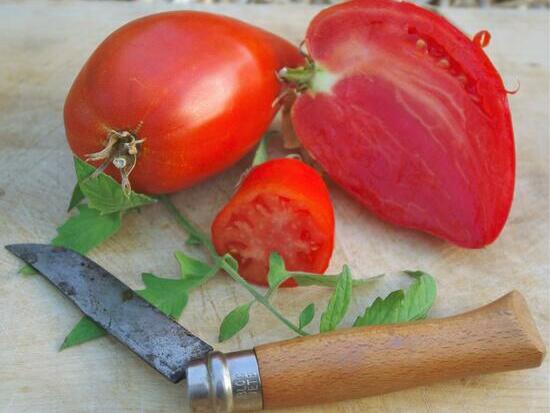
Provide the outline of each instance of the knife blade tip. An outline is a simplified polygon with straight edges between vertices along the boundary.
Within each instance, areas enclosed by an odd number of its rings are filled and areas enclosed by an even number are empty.
[[[19,244],[9,244],[4,246],[9,252],[31,266],[37,262],[39,258],[39,256],[45,253],[59,252],[68,251],[66,248],[53,246],[49,244],[27,243],[21,243]]]

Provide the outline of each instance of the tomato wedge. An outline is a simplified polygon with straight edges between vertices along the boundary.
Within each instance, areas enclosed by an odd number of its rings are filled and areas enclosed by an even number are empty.
[[[281,71],[282,77],[295,84],[300,93],[293,107],[291,115],[296,134],[306,148],[334,180],[378,216],[396,224],[424,231],[464,247],[475,248],[489,244],[499,235],[508,216],[513,196],[515,172],[514,138],[506,91],[498,73],[482,49],[490,39],[487,31],[473,41],[441,16],[410,3],[385,0],[354,0],[325,9],[314,18],[308,29],[305,44],[310,55],[309,65]]]
[[[328,190],[319,174],[312,168],[298,160],[285,158],[272,160],[255,167],[250,171],[235,194],[224,208],[219,213],[212,224],[212,240],[219,254],[229,253],[238,261],[240,274],[250,282],[267,287],[267,277],[270,253],[277,252],[283,257],[287,270],[323,273],[326,269],[333,251],[334,235],[334,213]],[[282,286],[297,286],[293,280],[287,280]]]
[[[302,62],[298,49],[283,39],[253,26],[225,16],[193,11],[178,11],[147,16],[128,23],[114,32],[98,46],[74,81],[65,103],[64,114],[67,137],[70,147],[77,156],[95,161],[95,165],[107,167],[106,172],[124,183],[125,188],[130,183],[135,191],[152,194],[169,193],[188,187],[230,166],[251,149],[267,129],[276,111],[272,104],[282,89],[275,72],[286,65]]]

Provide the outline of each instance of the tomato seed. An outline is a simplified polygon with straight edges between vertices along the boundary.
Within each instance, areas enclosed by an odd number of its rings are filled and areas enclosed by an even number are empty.
[[[450,67],[450,63],[448,59],[443,58],[438,61],[438,66],[442,67],[442,68],[446,69]]]
[[[426,41],[422,39],[418,39],[416,43],[416,45],[417,49],[422,50],[426,48],[427,46],[427,45]]]

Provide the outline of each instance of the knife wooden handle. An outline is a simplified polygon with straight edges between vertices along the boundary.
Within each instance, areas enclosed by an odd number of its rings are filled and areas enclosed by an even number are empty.
[[[513,291],[490,304],[476,310],[449,318],[425,320],[420,322],[348,329],[259,346],[255,348],[263,392],[264,408],[276,408],[337,401],[385,393],[448,379],[480,374],[536,367],[540,365],[545,355],[545,346],[530,314],[526,302],[519,292]]]

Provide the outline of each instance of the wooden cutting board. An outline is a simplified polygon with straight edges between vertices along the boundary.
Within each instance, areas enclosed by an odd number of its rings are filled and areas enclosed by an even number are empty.
[[[337,270],[345,261],[351,265],[355,278],[384,273],[388,276],[371,286],[356,292],[348,322],[373,299],[409,282],[398,270],[420,268],[436,276],[440,292],[431,317],[448,316],[486,303],[515,288],[524,293],[545,339],[549,337],[549,139],[549,98],[548,15],[546,11],[447,9],[442,12],[469,33],[488,28],[494,37],[488,50],[511,90],[520,82],[520,93],[510,97],[517,142],[517,182],[515,202],[505,230],[494,244],[482,250],[464,250],[434,238],[382,223],[358,205],[334,185],[330,185],[337,216],[337,244],[330,269]],[[74,76],[98,42],[123,23],[142,15],[182,7],[161,2],[145,3],[9,1],[0,4],[0,244],[23,242],[48,242],[55,234],[55,228],[68,217],[65,211],[74,180],[71,155],[65,142],[62,118],[62,104]],[[172,385],[110,337],[58,353],[62,339],[80,317],[79,311],[41,277],[17,275],[20,262],[0,249],[0,413],[47,412],[143,412],[168,413],[188,411],[183,386]],[[549,412],[549,360],[539,369],[458,380],[384,396],[317,407],[298,409],[294,412]],[[184,235],[160,204],[126,217],[121,232],[89,255],[132,287],[141,288],[140,273],[150,271],[163,276],[178,274],[173,252],[186,249]],[[180,322],[210,342],[215,343],[220,320],[237,305],[249,299],[246,292],[222,275],[193,294]],[[223,5],[192,7],[226,14],[260,25],[298,43],[311,17],[321,8],[298,5]],[[229,197],[238,178],[248,164],[248,158],[225,174],[174,196],[175,203],[206,231],[214,214]],[[232,340],[216,347],[222,350],[235,350],[292,336],[287,330],[260,307],[255,307],[249,326]],[[323,309],[330,292],[323,288],[306,288],[279,293],[274,303],[287,314],[295,318],[305,303],[314,302]]]

